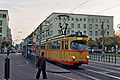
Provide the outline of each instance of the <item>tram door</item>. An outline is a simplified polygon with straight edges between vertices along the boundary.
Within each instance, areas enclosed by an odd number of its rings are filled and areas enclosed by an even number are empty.
[[[66,60],[65,59],[65,52],[64,48],[65,46],[64,45],[65,41],[63,39],[62,41],[62,55],[61,53],[62,61]]]
[[[62,61],[66,61],[66,50],[68,50],[68,41],[64,40],[62,40]]]

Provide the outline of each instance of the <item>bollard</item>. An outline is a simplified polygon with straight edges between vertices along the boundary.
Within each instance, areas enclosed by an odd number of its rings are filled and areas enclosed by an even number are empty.
[[[4,78],[7,80],[10,78],[10,60],[7,56],[6,58],[5,61],[5,73]]]
[[[109,64],[110,62],[110,54],[109,56]]]
[[[115,56],[115,64],[116,62],[116,54]]]

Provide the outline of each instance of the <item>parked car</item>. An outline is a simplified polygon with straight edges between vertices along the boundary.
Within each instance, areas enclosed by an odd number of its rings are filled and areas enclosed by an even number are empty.
[[[16,50],[15,49],[11,49],[10,52],[11,53],[16,53]]]
[[[18,50],[17,53],[22,53],[22,50]]]

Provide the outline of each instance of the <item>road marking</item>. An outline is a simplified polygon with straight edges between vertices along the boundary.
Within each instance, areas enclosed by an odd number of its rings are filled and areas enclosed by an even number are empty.
[[[67,78],[71,80],[75,80],[77,79],[73,79],[73,78],[62,75],[58,74],[53,74],[56,75]]]
[[[120,73],[119,71],[115,71],[104,68],[94,66],[90,65],[88,66],[95,68],[104,69],[106,71],[109,71],[104,73],[112,72],[116,73]]]
[[[109,66],[105,65],[104,67],[114,68],[113,67],[115,68],[113,69],[117,69],[120,70],[120,68],[114,66],[110,67],[112,66]],[[91,64],[98,65],[103,67],[103,65],[105,64],[99,64],[89,63]]]
[[[87,77],[92,79],[93,80],[102,80],[97,78],[96,78],[92,76],[82,73],[78,72],[76,72],[76,73]]]
[[[32,66],[27,62],[25,62],[28,66],[32,68]]]
[[[101,74],[107,76],[118,79],[120,79],[120,77],[115,76],[104,73],[92,70],[86,68],[86,70],[96,73]]]

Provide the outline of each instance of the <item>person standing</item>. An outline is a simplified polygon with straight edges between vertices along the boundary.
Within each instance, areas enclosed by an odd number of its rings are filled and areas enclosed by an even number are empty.
[[[36,67],[38,67],[38,71],[36,77],[36,79],[39,79],[41,71],[42,71],[43,79],[47,79],[46,70],[46,61],[44,56],[44,52],[43,51],[41,55],[38,59],[38,61]]]

